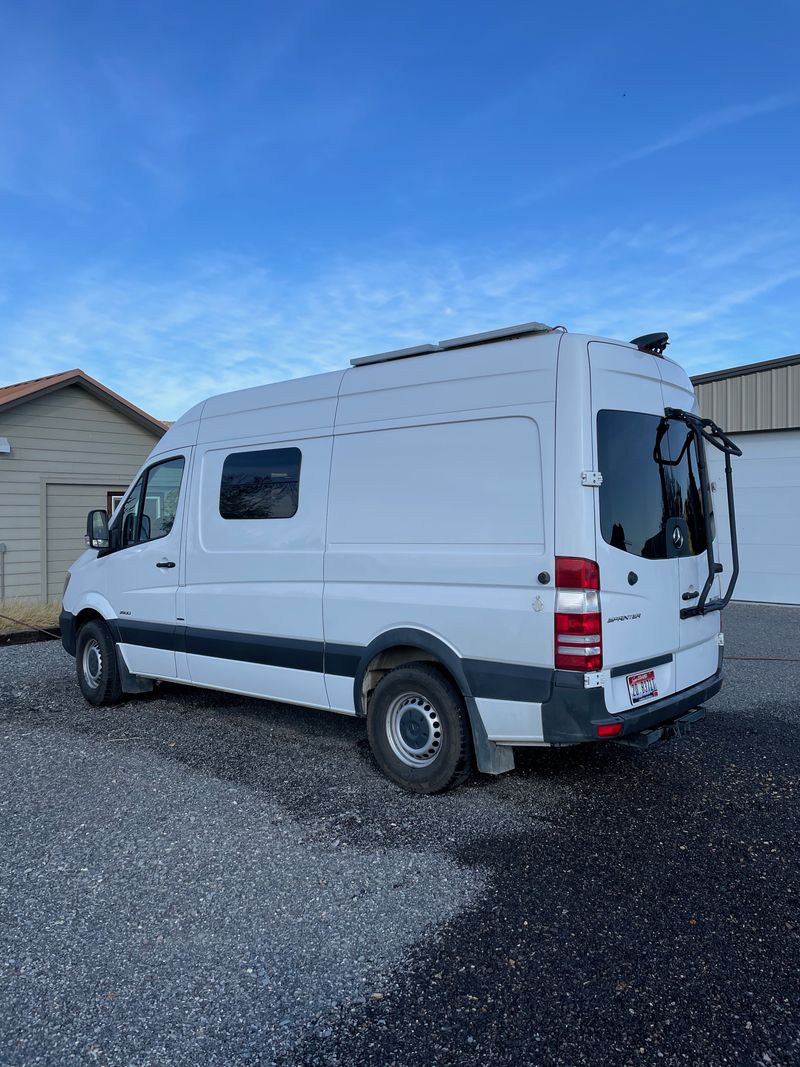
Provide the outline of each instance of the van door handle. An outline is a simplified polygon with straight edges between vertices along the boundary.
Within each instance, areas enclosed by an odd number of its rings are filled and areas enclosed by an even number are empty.
[[[700,596],[699,591],[687,591],[682,594],[682,599],[685,601],[691,600]]]
[[[170,569],[176,566],[175,562],[163,560],[156,563],[156,566],[159,568]]]

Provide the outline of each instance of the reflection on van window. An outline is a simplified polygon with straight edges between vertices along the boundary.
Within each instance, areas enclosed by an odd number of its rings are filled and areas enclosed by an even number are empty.
[[[175,520],[184,465],[184,457],[178,457],[152,467],[148,473],[144,497],[144,505],[139,536],[139,541],[152,541],[166,536],[170,533]]]
[[[219,507],[220,515],[226,519],[275,519],[292,517],[298,509],[301,452],[296,447],[230,454],[223,463]]]
[[[114,526],[120,531],[119,546],[125,547],[136,542],[143,477],[140,477],[137,481],[124,504],[121,513],[115,517]]]
[[[599,466],[603,480],[599,490],[600,518],[603,539],[613,547],[649,559],[665,559],[672,555],[698,555],[706,550],[706,537],[696,447],[685,424],[648,414],[602,409],[597,418]],[[678,554],[667,546],[667,527],[670,520],[679,520],[686,544]],[[653,454],[658,444],[663,460],[680,461],[674,466],[657,462]]]

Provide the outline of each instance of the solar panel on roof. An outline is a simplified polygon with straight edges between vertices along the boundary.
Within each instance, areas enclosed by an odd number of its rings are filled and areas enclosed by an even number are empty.
[[[438,346],[430,344],[423,344],[417,346],[359,357],[350,360],[352,366],[361,366],[374,363],[406,358],[438,351]]]
[[[448,349],[476,344],[495,340],[508,339],[514,337],[537,333],[548,333],[552,331],[552,327],[538,322],[531,322],[523,324],[506,327],[490,331],[448,339],[439,342],[439,349]]]
[[[352,366],[361,366],[400,359],[489,342],[495,340],[509,339],[532,334],[552,332],[552,327],[537,321],[506,327],[486,332],[443,340],[437,345],[427,344],[354,358],[350,360]]]

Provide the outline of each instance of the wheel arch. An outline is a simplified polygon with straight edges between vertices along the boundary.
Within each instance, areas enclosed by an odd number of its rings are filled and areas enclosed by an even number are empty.
[[[108,624],[108,620],[94,607],[83,607],[75,616],[75,630],[77,634],[83,626],[90,621],[97,620]]]
[[[418,661],[432,663],[439,666],[465,698],[472,695],[460,658],[452,648],[439,638],[425,631],[409,628],[397,628],[379,635],[365,649],[358,664],[354,680],[354,707],[358,716],[367,716],[369,696],[382,676],[389,671],[404,664]]]
[[[106,623],[113,632],[116,620],[115,614],[109,602],[99,593],[89,592],[83,594],[77,604],[71,607],[71,613],[75,621],[76,632],[87,621],[94,617]]]
[[[447,675],[464,698],[469,718],[477,767],[483,773],[500,774],[514,769],[513,749],[506,746],[500,746],[489,739],[460,657],[454,649],[440,638],[426,631],[406,627],[389,630],[372,640],[362,654],[355,674],[353,696],[356,715],[364,717],[367,713],[370,693],[383,675],[396,666],[417,661],[434,663]]]

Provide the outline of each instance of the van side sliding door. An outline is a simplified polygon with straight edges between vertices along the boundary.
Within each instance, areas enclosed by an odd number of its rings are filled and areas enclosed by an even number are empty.
[[[323,672],[322,588],[325,515],[332,439],[324,436],[310,439],[228,445],[211,444],[198,447],[197,470],[187,542],[185,608],[187,663],[191,682],[203,686],[328,708]]]

